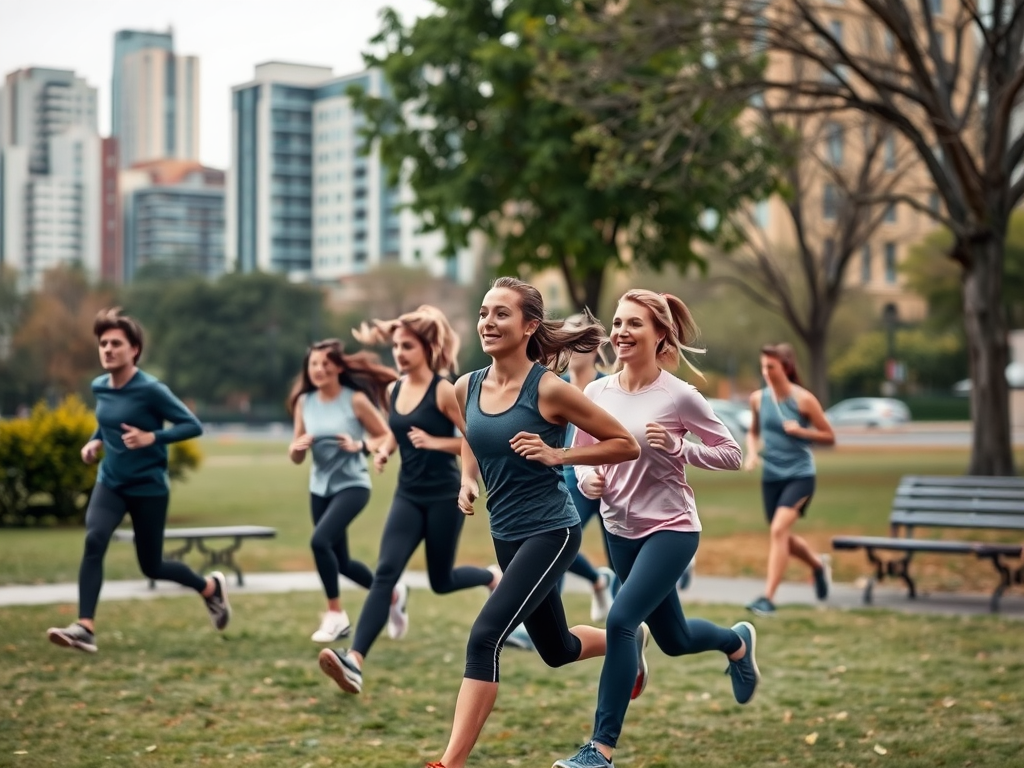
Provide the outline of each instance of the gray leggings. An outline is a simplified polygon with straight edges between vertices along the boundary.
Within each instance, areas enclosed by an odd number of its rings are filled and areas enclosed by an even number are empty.
[[[488,569],[466,566],[454,568],[455,556],[465,516],[459,508],[455,497],[430,501],[417,501],[396,493],[382,535],[379,558],[373,582],[358,621],[352,648],[365,657],[387,621],[393,590],[416,548],[424,541],[427,568],[431,589],[439,595],[472,587],[489,585],[494,576]]]
[[[163,546],[169,495],[149,496],[135,496],[111,490],[97,482],[93,490],[86,513],[86,532],[84,552],[79,574],[79,618],[94,619],[103,580],[103,562],[110,540],[127,512],[132,521],[137,559],[143,573],[148,579],[173,581],[202,593],[206,586],[206,579],[180,561],[163,560]]]
[[[328,599],[337,599],[340,593],[338,579],[339,573],[360,586],[369,589],[374,576],[365,564],[350,557],[347,536],[347,527],[364,508],[369,499],[370,489],[363,487],[353,487],[344,489],[329,497],[309,494],[314,531],[311,540],[311,546],[317,570]]]
[[[607,646],[598,689],[598,703],[595,721],[594,740],[611,747],[616,746],[635,681],[638,662],[635,635],[642,620],[647,622],[654,640],[665,655],[678,656],[713,651],[729,654],[739,650],[743,642],[737,633],[702,619],[686,619],[676,593],[676,583],[695,554],[699,541],[699,532],[660,531],[641,539],[629,539],[609,534],[608,540],[616,572],[623,581],[607,618]]]

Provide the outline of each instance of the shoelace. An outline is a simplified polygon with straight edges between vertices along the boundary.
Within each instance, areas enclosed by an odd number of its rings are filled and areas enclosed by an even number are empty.
[[[578,765],[599,767],[608,765],[608,761],[604,757],[594,745],[592,741],[582,747],[577,754],[574,759]]]
[[[748,675],[747,672],[749,671],[747,666],[743,664],[747,657],[745,656],[737,660],[729,660],[729,665],[723,674],[732,675],[735,668],[735,674],[745,683],[749,683],[757,679],[752,675]]]

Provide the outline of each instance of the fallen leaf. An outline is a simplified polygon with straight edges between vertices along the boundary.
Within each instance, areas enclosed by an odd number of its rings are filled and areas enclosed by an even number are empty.
[[[957,700],[951,697],[946,697],[942,700],[942,704],[944,708],[950,708],[956,705]]]
[[[786,710],[783,715],[783,721],[786,725],[792,721],[792,713],[790,710]]]
[[[813,746],[816,742],[818,738],[818,732],[813,732],[804,737],[804,740],[806,744]]]
[[[436,708],[432,705],[428,705],[424,710],[430,713],[436,712]]]
[[[887,749],[879,744],[875,744],[873,750],[876,753],[880,755],[887,755]]]
[[[156,751],[158,746],[154,745],[150,745],[145,748],[145,752],[151,753]]]
[[[839,665],[830,671],[834,674],[842,674],[846,672],[847,668],[843,665]]]
[[[848,719],[848,714],[845,710],[837,713],[833,716],[835,720],[843,721]]]
[[[18,750],[13,752],[13,754],[18,755],[26,755],[29,753],[25,750]]]

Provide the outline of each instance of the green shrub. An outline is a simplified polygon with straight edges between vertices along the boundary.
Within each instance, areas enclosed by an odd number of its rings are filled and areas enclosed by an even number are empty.
[[[97,465],[88,465],[81,461],[81,449],[93,434],[96,424],[94,415],[78,397],[70,396],[53,409],[39,402],[28,417],[0,422],[0,527],[82,522],[89,495],[96,481]],[[202,456],[196,439],[170,446],[168,472],[171,480],[180,480],[201,464]]]

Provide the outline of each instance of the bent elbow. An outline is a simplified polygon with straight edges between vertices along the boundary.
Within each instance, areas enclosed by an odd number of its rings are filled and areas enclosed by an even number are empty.
[[[624,451],[626,455],[624,456],[623,461],[632,461],[638,459],[640,455],[640,447],[638,442],[632,435],[628,435],[628,443]]]

